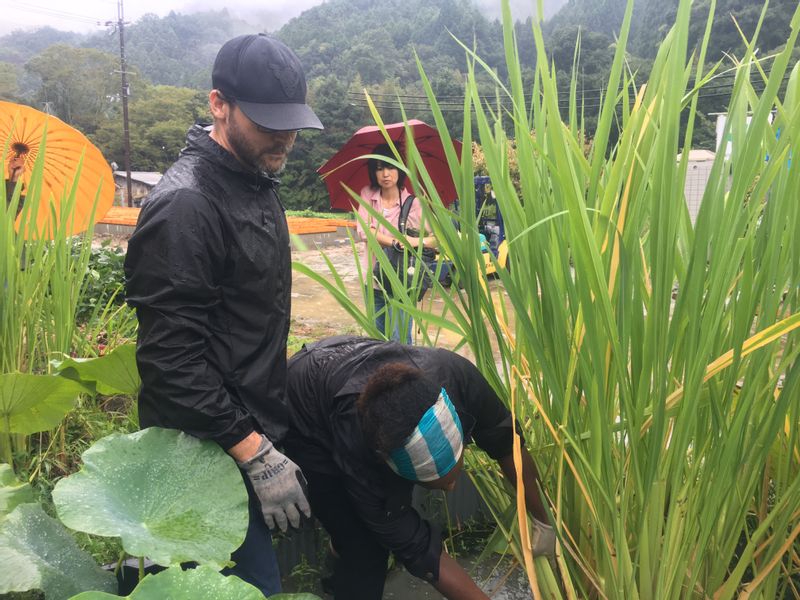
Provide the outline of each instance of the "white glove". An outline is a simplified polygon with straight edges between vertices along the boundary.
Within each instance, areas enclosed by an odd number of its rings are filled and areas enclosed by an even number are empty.
[[[556,538],[554,528],[548,524],[543,523],[537,519],[533,518],[534,526],[532,544],[532,553],[534,557],[545,556],[552,560],[555,554],[555,544]]]
[[[306,481],[299,467],[282,453],[277,450],[266,436],[262,435],[262,440],[258,450],[254,456],[245,462],[236,462],[248,476],[259,499],[264,519],[270,529],[274,529],[276,525],[285,532],[289,523],[296,528],[300,525],[300,511],[310,518],[310,507],[305,493]]]

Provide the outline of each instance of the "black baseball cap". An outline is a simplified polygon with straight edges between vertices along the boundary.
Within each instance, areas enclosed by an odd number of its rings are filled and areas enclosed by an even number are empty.
[[[226,42],[218,52],[212,72],[212,86],[228,97],[233,99],[247,117],[258,125],[270,129],[280,131],[307,129],[323,129],[321,122],[306,102],[307,87],[301,63],[295,53],[283,43],[264,34],[238,36]]]

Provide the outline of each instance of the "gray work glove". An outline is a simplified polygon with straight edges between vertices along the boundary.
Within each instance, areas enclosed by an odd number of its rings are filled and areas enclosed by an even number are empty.
[[[270,529],[274,529],[276,525],[285,532],[289,523],[296,528],[300,525],[300,510],[309,518],[311,513],[305,491],[306,481],[299,467],[282,453],[277,450],[266,436],[262,435],[262,440],[258,450],[254,456],[245,462],[236,462],[247,475],[260,502],[264,519]]]
[[[545,556],[549,559],[553,560],[555,553],[555,544],[556,538],[554,528],[548,524],[542,522],[535,518],[533,518],[534,529],[533,527],[532,551],[533,557]]]

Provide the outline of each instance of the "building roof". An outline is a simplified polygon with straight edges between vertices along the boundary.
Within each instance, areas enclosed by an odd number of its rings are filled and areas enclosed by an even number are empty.
[[[158,172],[131,171],[131,179],[149,186],[153,186],[157,184],[162,177],[162,173]],[[117,170],[113,172],[115,178],[121,178],[124,180],[126,177],[126,172]]]

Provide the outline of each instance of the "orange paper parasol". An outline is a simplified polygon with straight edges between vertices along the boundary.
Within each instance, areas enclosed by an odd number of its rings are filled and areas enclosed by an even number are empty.
[[[6,158],[2,168],[3,176],[7,174],[9,158],[18,156],[25,160],[22,176],[24,203],[29,204],[17,219],[17,227],[27,211],[35,220],[35,229],[39,234],[51,237],[61,221],[66,219],[65,230],[67,235],[76,234],[88,228],[93,209],[95,222],[101,218],[113,204],[114,184],[112,171],[102,154],[82,133],[55,117],[23,105],[0,101],[0,150]],[[40,187],[31,177],[39,152],[43,152],[43,167]],[[73,188],[75,192],[75,203],[70,207],[69,200]],[[75,180],[80,165],[80,177]],[[29,206],[34,200],[38,206]],[[66,206],[69,213],[64,212]]]

